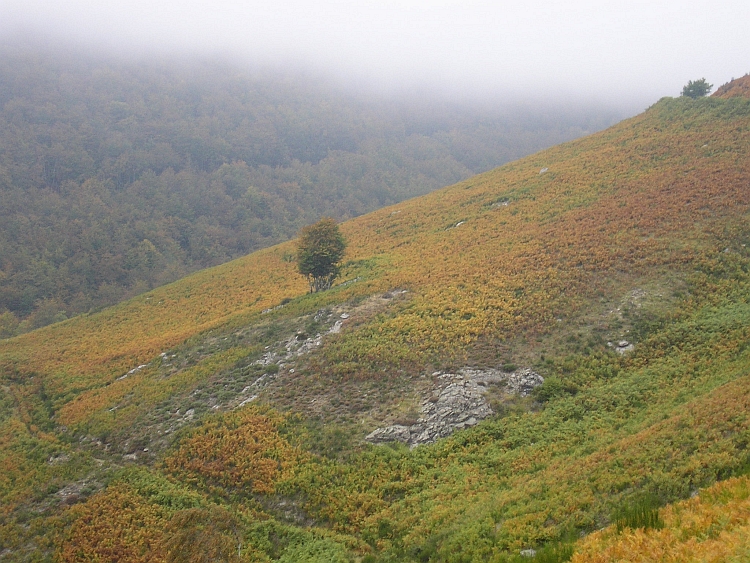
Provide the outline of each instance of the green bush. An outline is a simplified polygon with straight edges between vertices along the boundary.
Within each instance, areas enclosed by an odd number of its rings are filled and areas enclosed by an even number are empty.
[[[713,86],[707,82],[705,78],[702,78],[695,81],[689,81],[682,91],[682,96],[693,98],[698,98],[707,96],[710,92]]]
[[[555,398],[574,395],[579,391],[576,385],[569,383],[555,376],[550,376],[545,379],[542,385],[538,386],[533,390],[532,395],[535,399],[541,402],[546,402]]]

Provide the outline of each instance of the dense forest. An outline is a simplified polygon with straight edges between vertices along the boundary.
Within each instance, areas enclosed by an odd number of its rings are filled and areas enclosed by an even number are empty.
[[[576,107],[516,107],[368,97],[305,76],[244,69],[227,63],[179,60],[143,61],[97,57],[78,52],[4,47],[0,55],[0,338],[12,336],[82,312],[95,310],[196,271],[293,237],[300,228],[327,214],[340,221],[439,188],[532,152],[607,126],[617,117],[611,110]]]

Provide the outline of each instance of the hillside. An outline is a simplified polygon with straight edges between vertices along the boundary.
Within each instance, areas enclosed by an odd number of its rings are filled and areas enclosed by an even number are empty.
[[[197,271],[293,237],[300,228],[326,215],[347,219],[444,186],[548,146],[597,130],[615,121],[604,109],[484,107],[479,104],[452,104],[438,100],[376,99],[302,76],[285,76],[225,63],[176,60],[136,61],[74,52],[0,45],[0,339],[112,304]]]
[[[201,560],[198,555],[245,561],[561,561],[587,553],[575,540],[608,525],[645,497],[663,506],[748,468],[750,284],[750,191],[750,99],[737,98],[663,99],[643,113],[597,134],[548,149],[441,190],[345,222],[340,226],[349,243],[341,284],[313,296],[295,270],[292,241],[192,275],[95,314],[81,316],[0,343],[3,395],[1,411],[0,542],[6,560]],[[417,446],[367,443],[367,437],[392,436]]]
[[[721,86],[713,95],[713,97],[725,98],[738,97],[743,97],[747,98],[750,97],[750,74],[749,74]]]
[[[608,529],[591,535],[583,542],[579,551],[573,559],[573,563],[586,563],[620,561],[624,558],[634,562],[647,562],[668,560],[689,562],[708,561],[746,561],[750,556],[749,504],[748,476],[726,480],[696,494],[692,498],[661,510],[654,526],[624,529],[618,533],[615,529]]]

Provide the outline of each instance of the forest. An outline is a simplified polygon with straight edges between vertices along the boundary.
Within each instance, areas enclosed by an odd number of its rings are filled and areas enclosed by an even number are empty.
[[[294,237],[301,227],[327,215],[341,221],[437,189],[545,147],[601,129],[620,117],[612,109],[579,105],[525,106],[368,95],[299,74],[264,71],[226,62],[180,59],[142,60],[101,56],[73,51],[3,45],[0,49],[0,338],[5,338],[83,313],[94,311],[194,272]]]

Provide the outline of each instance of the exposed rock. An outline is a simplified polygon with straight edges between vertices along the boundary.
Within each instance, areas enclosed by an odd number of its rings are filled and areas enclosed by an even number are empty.
[[[634,345],[626,340],[620,340],[616,345],[612,342],[607,342],[607,346],[613,348],[617,353],[624,354],[630,352],[634,349]]]
[[[536,550],[532,549],[524,549],[526,550],[522,550],[518,553],[523,557],[531,558],[536,556]]]
[[[458,374],[434,372],[436,383],[432,390],[432,394],[421,402],[421,417],[411,426],[395,425],[377,429],[365,437],[366,441],[373,443],[400,441],[413,447],[422,444],[433,442],[440,438],[448,436],[457,430],[473,426],[494,413],[484,397],[489,383],[499,384],[507,394],[527,396],[533,388],[543,383],[543,377],[526,367],[509,373],[498,370],[481,370],[464,368]]]
[[[325,335],[319,333],[312,337],[308,337],[303,333],[297,333],[288,338],[283,344],[285,351],[284,353],[278,353],[272,350],[264,353],[261,358],[255,361],[255,365],[266,366],[283,362],[289,362],[296,358],[309,353],[315,350],[321,346]],[[343,320],[338,320],[333,323],[325,334],[336,334],[342,331]],[[347,320],[350,316],[346,313],[342,313],[341,319]],[[316,320],[322,319],[321,311],[315,317]]]
[[[70,456],[65,453],[55,455],[48,457],[48,463],[51,465],[55,465],[68,462],[70,460]]]
[[[460,221],[453,225],[451,225],[445,229],[447,231],[458,227],[464,224],[465,224],[466,221]]]
[[[615,346],[615,351],[621,354],[624,354],[633,350],[634,349],[634,345],[626,340],[622,340],[618,342],[616,348]]]
[[[257,398],[257,395],[253,395],[245,399],[239,403],[238,407],[242,407],[249,403],[253,401]]]
[[[523,397],[528,396],[534,388],[542,384],[544,380],[540,375],[529,368],[521,368],[509,373],[498,370],[479,370],[465,369],[461,370],[462,374],[466,375],[479,384],[498,383],[503,385],[506,393]]]
[[[336,285],[336,287],[344,287],[357,282],[361,279],[360,277],[356,277],[356,278],[344,281]]]
[[[117,381],[122,380],[130,376],[147,367],[148,367],[149,364],[142,364],[132,369],[125,374],[117,378]]]
[[[372,443],[383,443],[397,441],[408,443],[411,435],[409,427],[401,425],[394,425],[388,427],[376,429],[366,437],[366,440]]]

